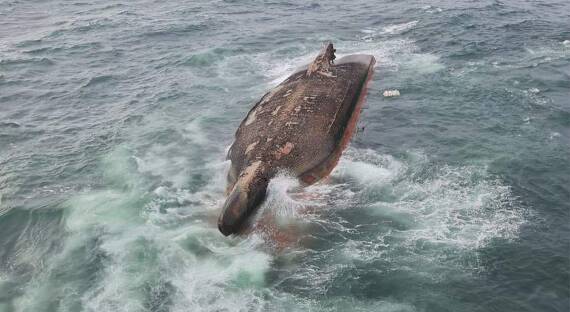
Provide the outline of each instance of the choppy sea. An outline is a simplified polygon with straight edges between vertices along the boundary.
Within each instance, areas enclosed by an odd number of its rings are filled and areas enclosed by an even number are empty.
[[[192,0],[162,1],[0,0],[0,311],[388,311],[392,312],[433,311],[570,311],[570,3],[566,0],[528,1],[212,1]],[[355,53],[373,54],[378,61],[355,137],[330,178],[305,189],[285,173],[273,180],[260,216],[270,216],[277,234],[259,229],[241,237],[226,238],[217,231],[216,219],[224,199],[225,175],[229,165],[224,155],[243,116],[266,91],[311,60],[326,39],[334,42],[339,56]],[[400,90],[400,97],[385,98],[384,90]]]

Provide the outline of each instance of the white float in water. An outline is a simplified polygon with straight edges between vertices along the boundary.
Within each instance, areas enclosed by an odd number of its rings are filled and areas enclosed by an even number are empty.
[[[395,90],[397,89],[393,90],[387,90],[383,92],[383,96],[386,97],[393,97],[400,96],[400,94],[399,90]]]

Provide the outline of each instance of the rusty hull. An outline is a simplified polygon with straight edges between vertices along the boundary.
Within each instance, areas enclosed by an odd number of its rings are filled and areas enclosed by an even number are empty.
[[[276,87],[264,95],[261,99],[249,112],[240,125],[235,135],[235,140],[228,153],[228,157],[231,161],[231,166],[228,176],[228,197],[218,222],[219,229],[225,235],[239,232],[252,214],[264,199],[268,182],[278,171],[285,170],[295,175],[306,185],[311,184],[328,175],[333,169],[354,132],[366,94],[366,87],[372,75],[375,62],[374,57],[369,55],[351,55],[344,57],[333,63],[335,57],[330,43],[309,66],[293,74]]]

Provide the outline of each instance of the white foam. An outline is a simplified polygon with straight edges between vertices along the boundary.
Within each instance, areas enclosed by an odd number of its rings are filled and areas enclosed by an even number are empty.
[[[262,242],[254,236],[233,247],[215,248],[212,256],[205,259],[197,259],[186,264],[182,274],[175,277],[173,281],[176,288],[180,290],[175,300],[174,311],[207,311],[218,310],[237,311],[250,304],[254,305],[260,298],[256,295],[255,290],[265,285],[265,274],[271,264],[271,256],[254,249],[255,245]],[[227,291],[232,288],[237,291]],[[240,306],[235,306],[238,301]]]
[[[551,132],[549,138],[551,140],[555,139],[560,137],[562,135],[558,132]]]
[[[186,184],[188,180],[188,172],[184,170],[180,170],[180,168],[190,168],[191,166],[187,157],[184,157],[179,145],[180,144],[174,143],[164,145],[153,145],[150,149],[140,156],[133,156],[133,158],[136,162],[139,173],[147,173],[159,177],[164,181],[172,182],[176,187],[180,187]]]
[[[436,178],[420,183],[406,185],[402,191],[403,198],[409,199],[393,203],[378,203],[370,209],[382,209],[390,206],[394,209],[408,213],[412,218],[411,228],[402,232],[406,237],[406,241],[410,244],[414,244],[419,241],[450,245],[460,248],[472,249],[482,247],[491,240],[497,238],[511,239],[517,236],[519,226],[524,220],[519,211],[513,209],[509,187],[501,185],[499,181],[484,180],[473,183],[474,175],[485,174],[478,168],[456,168],[444,167]]]
[[[550,100],[549,98],[542,95],[540,89],[536,88],[530,88],[526,90],[522,90],[522,93],[530,99],[530,100],[538,105],[545,106],[543,105],[548,105],[548,104]]]
[[[443,9],[439,7],[435,7],[430,5],[427,5],[422,8],[423,9],[424,9],[426,13],[439,13],[443,11]]]
[[[72,232],[79,232],[84,231],[93,226],[119,227],[126,222],[130,222],[135,221],[138,212],[130,206],[135,202],[140,194],[129,192],[123,192],[111,190],[104,190],[102,191],[94,191],[83,194],[72,199],[69,203],[72,207],[66,220],[66,228]]]
[[[441,70],[446,67],[441,63],[439,56],[427,53],[421,53],[412,40],[396,38],[389,40],[384,40],[374,38],[348,46],[336,45],[339,52],[338,57],[351,54],[360,53],[373,55],[377,60],[376,65],[380,70],[398,72],[400,76],[405,75],[415,76],[418,74],[430,74]]]
[[[521,58],[516,67],[518,68],[531,66],[535,67],[545,63],[551,63],[558,60],[567,58],[570,54],[570,50],[567,45],[563,43],[561,47],[560,45],[554,46],[548,46],[528,47],[525,49],[529,54],[525,57]]]
[[[335,174],[354,179],[359,183],[365,186],[376,185],[382,185],[388,183],[397,176],[398,172],[392,168],[381,167],[374,164],[360,161],[354,161],[347,159],[343,159],[339,165],[339,167]]]
[[[349,148],[344,154],[340,161],[338,167],[332,172],[333,176],[340,177],[349,177],[355,179],[361,184],[366,185],[372,184],[376,186],[385,184],[393,180],[406,170],[406,166],[400,161],[396,160],[393,156],[380,154],[373,150],[369,149],[361,149]]]
[[[400,38],[398,35],[416,26],[419,21],[413,21],[405,23],[387,26],[383,30],[367,29],[360,30],[364,35],[359,42],[346,42],[340,41],[334,42],[337,53],[337,58],[352,54],[367,54],[372,55],[377,59],[376,66],[383,71],[407,71],[403,74],[415,75],[420,74],[430,74],[446,68],[441,62],[439,56],[427,53],[421,53],[413,41],[407,38]],[[271,52],[257,54],[249,56],[249,61],[256,66],[268,79],[268,86],[260,88],[258,92],[262,92],[280,83],[297,70],[311,62],[318,52],[318,47],[300,46],[290,55],[285,56]],[[393,35],[391,39],[386,39],[386,34]]]
[[[268,241],[271,237],[255,231],[245,237],[227,238],[218,233],[215,222],[223,196],[224,176],[229,162],[211,161],[204,166],[210,178],[206,186],[193,191],[171,185],[160,185],[148,190],[132,179],[142,179],[136,167],[129,167],[135,172],[127,173],[124,165],[130,158],[129,153],[117,153],[106,164],[113,172],[120,166],[123,188],[115,190],[89,191],[70,201],[65,223],[69,234],[62,251],[37,281],[37,285],[51,284],[50,274],[91,240],[96,239],[100,242],[95,248],[106,257],[92,287],[80,297],[84,308],[95,311],[131,311],[148,309],[149,300],[160,300],[160,294],[168,294],[172,311],[262,311],[268,308],[295,305],[302,309],[319,310],[323,307],[312,301],[303,302],[288,293],[267,287],[267,273],[272,270],[275,255]],[[263,213],[271,213],[279,217],[277,226],[310,223],[326,230],[354,236],[359,228],[326,214],[329,209],[361,209],[353,213],[369,215],[367,222],[380,224],[377,236],[363,240],[350,239],[336,249],[320,252],[298,246],[287,250],[291,259],[286,268],[292,270],[286,279],[302,281],[314,294],[324,293],[353,260],[368,262],[390,259],[402,270],[407,266],[414,271],[426,272],[413,264],[441,261],[441,255],[451,248],[460,252],[475,251],[494,239],[514,239],[523,220],[513,201],[508,187],[488,176],[484,167],[443,167],[430,179],[418,179],[415,175],[429,164],[429,157],[420,153],[409,153],[404,160],[369,149],[358,149],[350,147],[345,153],[331,178],[307,188],[300,188],[296,179],[283,172],[271,181]],[[395,303],[378,303],[373,305],[359,304],[355,309],[382,307],[411,311],[414,307]],[[297,253],[307,257],[324,257],[331,260],[316,266],[295,262]],[[27,289],[25,298],[35,298],[48,293],[45,286],[38,286],[35,290]],[[391,200],[367,196],[385,188],[393,196]],[[138,204],[143,196],[153,196],[152,200],[142,207]],[[159,208],[170,202],[177,203],[164,211]],[[429,248],[429,244],[442,245],[446,248]],[[317,206],[314,212],[305,209]],[[109,175],[116,183],[117,176]]]
[[[194,144],[203,145],[209,142],[207,138],[204,130],[201,125],[202,119],[200,118],[196,118],[189,122],[186,126],[183,133],[184,137],[190,140]]]
[[[269,182],[267,198],[264,207],[271,207],[271,213],[284,218],[297,216],[297,213],[305,204],[296,200],[288,194],[301,186],[295,177],[284,173],[278,175]]]
[[[132,197],[129,193],[113,192],[92,192],[82,195],[71,203],[73,209],[66,222],[67,227],[72,233],[87,234],[90,228],[100,227],[103,231],[101,248],[106,256],[105,267],[99,283],[82,297],[83,304],[88,310],[99,311],[137,311],[145,308],[149,295],[144,293],[147,282],[158,288],[150,290],[159,293],[170,289],[161,289],[161,280],[170,283],[177,290],[171,294],[174,303],[173,311],[185,311],[236,310],[235,302],[255,302],[260,299],[254,290],[264,286],[266,273],[272,261],[270,255],[258,250],[262,240],[254,234],[242,240],[227,238],[220,235],[214,225],[203,221],[187,223],[170,229],[156,226],[155,222],[147,223],[139,217],[126,215],[121,211],[139,212],[142,207],[132,210],[137,207],[129,199],[141,197],[137,190],[132,190]],[[196,193],[165,187],[160,187],[155,190],[157,197],[178,199],[183,194],[194,199],[202,197]],[[194,250],[195,244],[185,247],[195,240],[202,249],[209,251],[200,256],[199,250]],[[206,204],[201,204],[198,209],[203,212],[209,209]],[[145,218],[157,218],[160,214],[141,215]],[[184,218],[184,215],[167,213],[170,217]],[[68,243],[69,252],[76,248]],[[214,165],[212,170],[220,169],[218,165]],[[231,289],[240,289],[232,293]]]
[[[422,74],[429,74],[434,73],[441,70],[446,67],[439,62],[439,57],[435,55],[429,54],[412,54],[404,58],[403,63],[404,68],[406,68],[417,73]]]
[[[419,179],[414,175],[428,164],[428,158],[421,154],[409,157],[405,164],[369,150],[360,150],[352,148],[341,162],[343,168],[335,173],[340,177],[357,177],[356,182],[363,185],[363,192],[367,189],[385,189],[384,194],[390,194],[387,198],[368,203],[369,199],[375,198],[380,193],[371,193],[363,204],[371,217],[369,222],[378,224],[379,230],[376,239],[361,241],[348,241],[343,252],[347,257],[369,262],[375,259],[397,257],[403,248],[408,249],[407,254],[415,257],[413,261],[424,261],[428,258],[437,258],[439,254],[451,249],[465,253],[475,252],[496,239],[511,240],[516,238],[521,225],[525,223],[525,211],[519,207],[509,188],[500,181],[489,176],[486,172],[486,168],[473,166],[459,167],[444,166],[437,170],[432,178]],[[353,165],[355,157],[366,164]],[[388,161],[373,163],[374,159],[387,158]],[[385,243],[388,237],[396,246]]]
[[[362,40],[367,43],[373,43],[379,39],[383,37],[402,34],[409,30],[413,28],[418,24],[418,20],[414,20],[409,22],[391,25],[386,26],[379,29],[369,28],[363,29],[360,31],[366,35],[361,37],[361,41]],[[389,40],[384,43],[390,42]]]
[[[409,22],[391,25],[387,26],[382,29],[382,32],[386,34],[400,34],[414,28],[418,23],[417,19]]]
[[[266,77],[270,78],[269,87],[273,87],[284,81],[289,76],[304,66],[308,64],[316,57],[318,50],[309,52],[307,51],[299,55],[286,58],[277,58],[269,54],[262,54],[256,57],[255,59],[261,67]]]
[[[207,220],[193,219],[192,216],[211,211],[217,212],[220,206],[219,202],[223,199],[222,192],[225,182],[225,174],[229,162],[209,162],[206,167],[212,174],[212,178],[206,187],[196,193],[174,188],[161,187],[157,191],[161,197],[196,203],[193,209],[175,209],[165,212],[171,223],[181,220],[189,220],[182,228],[178,226],[157,236],[152,235],[153,245],[161,249],[158,264],[165,279],[173,284],[176,291],[173,295],[173,311],[205,311],[218,310],[237,311],[243,305],[256,307],[261,299],[256,290],[265,284],[265,275],[272,261],[271,256],[259,250],[264,241],[255,233],[244,239],[225,238],[219,234],[214,224],[210,224]],[[204,248],[208,253],[198,257],[195,250],[184,248],[188,241],[197,241],[200,248]],[[96,307],[105,307],[98,303],[111,299],[112,292],[89,299],[93,303],[97,303]],[[118,251],[131,249],[128,244],[119,243],[115,245],[107,245],[110,250]],[[153,224],[166,214],[155,210],[149,217]],[[128,266],[128,262],[117,264],[117,268]],[[113,279],[117,277],[116,271],[108,282],[113,285]],[[119,278],[119,286],[124,278]],[[144,231],[150,229],[145,225]],[[236,306],[236,302],[240,302],[240,306]]]

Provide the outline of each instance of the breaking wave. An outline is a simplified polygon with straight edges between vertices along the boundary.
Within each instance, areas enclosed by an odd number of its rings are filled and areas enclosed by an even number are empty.
[[[267,200],[261,208],[253,231],[243,237],[227,238],[220,235],[216,227],[216,217],[224,198],[223,187],[227,162],[209,162],[203,169],[211,178],[199,189],[191,190],[169,183],[169,166],[160,166],[168,161],[151,149],[137,161],[127,149],[119,149],[104,160],[107,182],[115,186],[113,190],[86,191],[68,202],[65,223],[68,233],[61,254],[51,262],[46,271],[27,291],[21,303],[37,307],[49,284],[60,278],[56,273],[67,268],[70,258],[84,257],[93,263],[90,269],[77,267],[78,275],[65,277],[61,295],[67,305],[81,304],[89,311],[121,311],[158,310],[164,305],[175,311],[247,310],[284,309],[289,305],[322,310],[329,304],[301,297],[295,292],[310,287],[313,293],[324,293],[355,268],[356,263],[373,267],[381,263],[385,269],[406,267],[424,278],[437,278],[435,271],[443,266],[474,270],[485,269],[476,261],[457,261],[446,259],[445,254],[456,253],[461,258],[476,259],[477,250],[497,239],[516,239],[519,227],[524,223],[523,212],[510,193],[509,187],[487,174],[484,167],[431,167],[428,157],[420,153],[411,153],[403,158],[378,153],[372,150],[349,148],[329,179],[303,189],[296,180],[284,173],[271,181]],[[97,285],[78,294],[64,292],[87,276]],[[153,187],[145,176],[149,171],[164,182]],[[363,302],[356,309],[366,310],[371,303]],[[401,306],[397,301],[373,304]],[[315,249],[315,242],[326,245]]]

